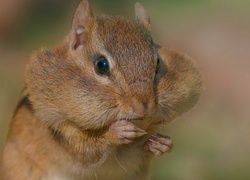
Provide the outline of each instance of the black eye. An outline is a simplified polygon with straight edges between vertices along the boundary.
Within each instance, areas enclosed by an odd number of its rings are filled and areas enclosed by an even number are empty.
[[[108,60],[104,57],[100,57],[96,62],[95,64],[95,68],[98,74],[99,73],[101,75],[108,75],[110,70],[109,68],[109,64]]]

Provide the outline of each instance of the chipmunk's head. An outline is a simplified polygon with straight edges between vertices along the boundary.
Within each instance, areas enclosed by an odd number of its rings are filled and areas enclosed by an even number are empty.
[[[73,60],[88,74],[89,80],[93,86],[89,87],[84,86],[85,90],[89,88],[88,99],[94,105],[90,105],[99,112],[93,116],[93,121],[101,118],[105,122],[121,119],[141,119],[152,115],[155,110],[155,75],[157,68],[158,56],[157,51],[150,34],[150,19],[145,9],[137,2],[135,6],[135,20],[129,20],[119,17],[107,16],[93,17],[92,12],[87,1],[83,0],[79,6],[75,14],[72,27],[70,50]]]
[[[116,120],[125,119],[144,121],[149,121],[166,116],[167,111],[164,110],[164,104],[171,103],[170,101],[166,102],[162,98],[170,97],[167,91],[171,89],[172,96],[175,91],[171,87],[171,82],[178,87],[178,80],[171,78],[177,76],[169,76],[166,80],[167,66],[165,57],[160,54],[153,41],[150,34],[150,19],[145,9],[137,2],[135,6],[135,20],[128,20],[118,17],[106,16],[94,17],[90,8],[87,0],[83,0],[80,4],[74,16],[71,33],[63,46],[59,46],[50,52],[44,51],[34,57],[28,66],[26,76],[27,86],[30,91],[30,97],[38,114],[50,123],[59,123],[65,120],[69,120],[86,129],[93,129],[107,126]],[[150,125],[151,122],[145,124]]]

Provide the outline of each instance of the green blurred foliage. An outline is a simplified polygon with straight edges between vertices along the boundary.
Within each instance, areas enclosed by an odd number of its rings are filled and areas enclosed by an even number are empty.
[[[250,179],[250,143],[249,139],[250,133],[249,129],[250,125],[249,117],[250,103],[250,86],[249,82],[250,74],[250,43],[250,0],[245,0],[143,0],[139,1],[147,8],[152,20],[152,34],[156,41],[168,47],[183,51],[195,59],[203,71],[207,89],[196,108],[189,114],[179,119],[164,130],[172,139],[175,147],[171,153],[156,159],[153,164],[153,179],[159,180],[163,179],[180,180],[241,179]],[[29,55],[32,51],[45,46],[50,47],[63,40],[71,26],[71,21],[75,8],[79,2],[78,0],[49,0],[37,1],[27,0],[29,3],[19,16],[8,33],[4,35],[0,43],[0,148],[2,147],[7,133],[10,120],[24,82],[23,74]],[[118,15],[133,18],[133,6],[136,0],[90,0],[95,15],[107,14]]]

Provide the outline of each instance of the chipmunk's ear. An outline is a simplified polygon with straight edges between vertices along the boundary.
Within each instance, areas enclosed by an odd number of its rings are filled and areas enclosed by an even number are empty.
[[[140,21],[149,31],[150,29],[150,18],[147,12],[143,6],[141,4],[137,2],[135,5],[135,16],[136,20]]]
[[[73,19],[72,28],[72,33],[73,39],[72,44],[72,48],[75,50],[83,47],[86,41],[91,33],[90,33],[95,21],[93,15],[92,11],[89,5],[88,0],[82,0],[79,5],[76,11]]]

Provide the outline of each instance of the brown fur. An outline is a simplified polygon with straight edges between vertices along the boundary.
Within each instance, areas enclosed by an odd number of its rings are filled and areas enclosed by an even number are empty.
[[[168,123],[188,110],[195,104],[202,90],[202,81],[197,65],[188,57],[176,51],[168,50],[154,44],[149,32],[150,22],[146,12],[140,4],[136,4],[136,21],[130,21],[122,18],[103,16],[94,18],[87,1],[83,0],[76,13],[73,22],[72,31],[64,43],[51,50],[43,50],[34,54],[26,67],[26,89],[14,115],[6,144],[3,152],[2,169],[2,179],[117,179],[149,179],[149,165],[153,154],[158,155],[170,149],[172,143],[167,143],[167,146],[160,146],[157,151],[157,137],[153,134],[157,132],[161,123]],[[94,66],[95,62],[101,56],[105,56],[110,62],[110,75],[102,76],[96,73]],[[161,135],[158,138],[166,142],[169,138]],[[160,65],[156,65],[158,56],[160,60]]]

